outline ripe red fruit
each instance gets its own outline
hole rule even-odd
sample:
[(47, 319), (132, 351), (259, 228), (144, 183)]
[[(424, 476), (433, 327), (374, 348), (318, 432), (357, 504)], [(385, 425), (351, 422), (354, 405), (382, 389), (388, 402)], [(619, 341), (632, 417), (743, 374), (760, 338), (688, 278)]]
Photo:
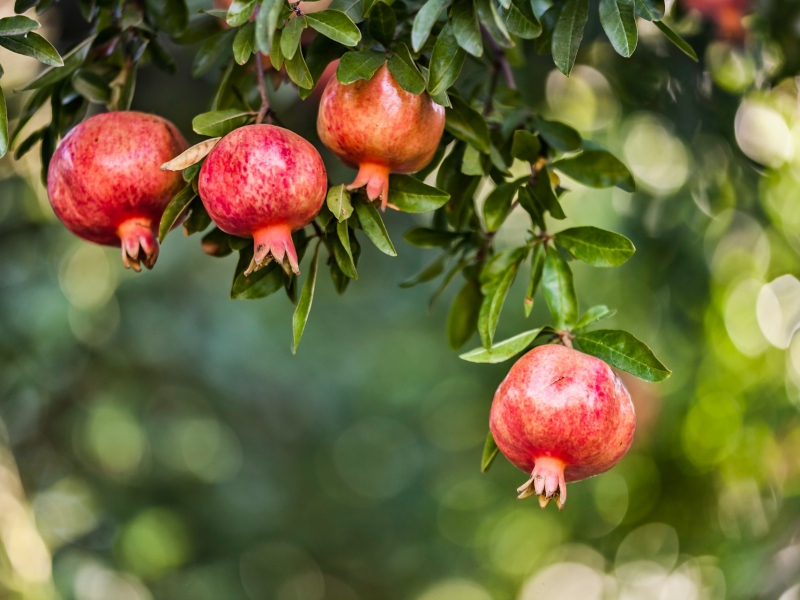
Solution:
[(180, 173), (160, 170), (160, 165), (187, 149), (187, 143), (174, 125), (161, 117), (137, 112), (110, 112), (91, 117), (73, 128), (63, 139), (56, 150), (49, 166), (47, 185), (50, 202), (57, 216), (72, 233), (86, 240), (104, 245), (121, 246), (124, 267), (140, 271), (142, 265), (152, 269), (158, 255), (157, 230), (165, 208), (173, 197), (185, 184)]
[(518, 490), (520, 499), (537, 494), (543, 509), (553, 497), (561, 510), (566, 499), (566, 482), (580, 480), (608, 471), (625, 455), (632, 441), (636, 423), (633, 404), (626, 388), (607, 364), (601, 360), (560, 345), (544, 345), (531, 350), (515, 363), (495, 394), (490, 415), (490, 428), (499, 449), (514, 465), (532, 476)]
[(745, 35), (745, 29), (742, 23), (742, 19), (749, 9), (750, 0), (683, 0), (685, 8), (697, 10), (704, 17), (715, 22), (718, 37), (731, 40), (742, 40)]
[(370, 200), (381, 198), (383, 209), (388, 205), (389, 173), (414, 173), (425, 167), (433, 158), (444, 130), (445, 118), (444, 108), (433, 101), (425, 91), (417, 96), (402, 89), (384, 64), (369, 81), (360, 80), (346, 86), (333, 77), (325, 89), (320, 104), (317, 127), (321, 141), (341, 160), (350, 167), (359, 169), (356, 179), (347, 189), (353, 189), (365, 186)]
[(291, 131), (275, 126), (262, 124), (242, 127), (225, 136), (208, 155), (199, 175), (199, 194), (210, 216), (219, 228), (232, 235), (254, 238), (254, 257), (248, 272), (261, 268), (274, 259), (288, 271), (288, 267), (299, 275), (298, 259), (290, 233), (308, 225), (319, 211), (325, 199), (327, 190), (327, 176), (324, 164), (317, 150), (307, 141)]

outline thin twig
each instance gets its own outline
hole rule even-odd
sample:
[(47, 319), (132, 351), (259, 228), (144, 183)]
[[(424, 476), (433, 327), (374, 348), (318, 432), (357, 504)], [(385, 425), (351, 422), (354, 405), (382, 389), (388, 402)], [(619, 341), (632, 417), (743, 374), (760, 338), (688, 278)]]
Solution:
[(266, 118), (269, 123), (269, 112), (270, 106), (265, 83), (263, 61), (262, 56), (260, 51), (256, 51), (256, 66), (258, 87), (261, 98), (261, 106), (256, 120), (256, 124), (261, 124)]
[(517, 89), (516, 83), (511, 66), (506, 57), (502, 49), (491, 36), (486, 28), (481, 24), (481, 30), (484, 38), (493, 51), (495, 67), (501, 70), (506, 81), (507, 86), (512, 89)]

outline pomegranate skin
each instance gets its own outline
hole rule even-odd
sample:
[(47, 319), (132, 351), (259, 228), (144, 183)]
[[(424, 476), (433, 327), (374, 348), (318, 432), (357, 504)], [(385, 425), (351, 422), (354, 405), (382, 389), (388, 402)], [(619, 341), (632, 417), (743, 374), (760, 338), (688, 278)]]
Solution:
[(499, 449), (515, 466), (531, 475), (531, 479), (518, 489), (521, 498), (537, 494), (543, 507), (554, 497), (560, 509), (566, 500), (566, 481), (577, 481), (602, 473), (612, 468), (628, 451), (634, 435), (636, 419), (630, 395), (619, 378), (604, 361), (560, 345), (543, 345), (533, 349), (515, 363), (495, 394), (490, 415), (490, 429)]
[(345, 165), (359, 169), (356, 179), (347, 189), (353, 189), (365, 186), (370, 200), (380, 199), (384, 210), (389, 202), (389, 173), (414, 173), (425, 167), (433, 158), (444, 130), (445, 120), (445, 109), (433, 101), (425, 91), (417, 96), (402, 89), (384, 64), (369, 80), (359, 80), (346, 86), (333, 77), (328, 83), (321, 98), (316, 127), (321, 140)]
[(160, 170), (160, 166), (189, 147), (182, 135), (172, 123), (158, 116), (136, 112), (110, 112), (93, 116), (73, 128), (60, 142), (49, 165), (47, 185), (50, 202), (57, 216), (72, 233), (88, 241), (104, 245), (121, 246), (124, 266), (140, 271), (140, 263), (151, 269), (158, 255), (157, 230), (164, 210), (174, 196), (185, 184), (180, 173)]
[(199, 194), (211, 218), (220, 229), (232, 235), (254, 238), (254, 258), (250, 270), (255, 270), (266, 265), (273, 259), (299, 274), (299, 268), (296, 251), (291, 238), (291, 232), (303, 228), (315, 218), (325, 199), (327, 191), (327, 174), (321, 157), (313, 145), (295, 133), (276, 126), (261, 124), (238, 128), (223, 138), (208, 155), (199, 174)]

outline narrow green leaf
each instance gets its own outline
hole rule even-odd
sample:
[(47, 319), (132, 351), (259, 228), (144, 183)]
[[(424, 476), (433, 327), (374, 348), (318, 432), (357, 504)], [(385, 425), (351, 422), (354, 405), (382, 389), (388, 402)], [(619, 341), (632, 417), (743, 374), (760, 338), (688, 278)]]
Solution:
[(347, 189), (345, 184), (330, 188), (327, 195), (327, 205), (331, 212), (338, 221), (344, 221), (348, 219), (353, 212), (353, 207), (351, 203), (351, 194)]
[(397, 18), (395, 12), (389, 5), (384, 2), (376, 2), (370, 11), (368, 27), (369, 34), (387, 49), (393, 40), (397, 24)]
[(446, 128), (453, 136), (470, 144), (483, 153), (489, 153), (491, 145), (491, 139), (487, 123), (483, 116), (454, 93), (451, 97), (451, 108), (446, 109)]
[(564, 75), (569, 75), (573, 67), (583, 36), (584, 28), (588, 19), (589, 5), (588, 0), (565, 0), (561, 12), (554, 28), (552, 42), (552, 52), (555, 65)]
[(448, 7), (451, 0), (428, 0), (419, 11), (416, 16), (413, 23), (411, 35), (412, 48), (418, 53), (427, 40), (435, 23), (439, 18), (444, 9)]
[(329, 9), (306, 15), (309, 25), (318, 32), (325, 36), (346, 46), (355, 46), (361, 39), (361, 32), (348, 15), (341, 11), (333, 9)]
[(202, 113), (194, 117), (192, 121), (192, 128), (196, 133), (212, 137), (221, 137), (226, 135), (238, 127), (243, 126), (250, 117), (252, 113), (238, 109), (225, 109), (225, 110)]
[(524, 39), (534, 39), (540, 36), (543, 30), (542, 25), (532, 10), (531, 2), (528, 0), (512, 0), (509, 6), (503, 10), (503, 19), (507, 29), (512, 34)]
[(397, 254), (387, 232), (382, 219), (378, 211), (372, 203), (360, 201), (354, 205), (356, 214), (364, 232), (380, 251), (390, 256), (397, 256)]
[(450, 197), (447, 193), (434, 187), (430, 186), (415, 178), (407, 175), (391, 175), (389, 185), (389, 203), (402, 212), (411, 213), (423, 213), (435, 210), (446, 204)]
[(530, 248), (527, 245), (519, 247), (505, 250), (496, 254), (485, 263), (480, 273), (479, 279), (482, 293), (488, 295), (490, 291), (498, 286), (501, 280), (510, 269), (516, 269), (527, 257)]
[(321, 242), (318, 242), (304, 283), (302, 289), (298, 303), (292, 319), (293, 329), (293, 334), (292, 353), (295, 355), (306, 325), (310, 311), (313, 299), (318, 268), (318, 259)]
[(163, 214), (160, 222), (158, 234), (159, 238), (159, 242), (163, 242), (166, 236), (171, 230), (180, 216), (195, 198), (196, 193), (191, 183), (189, 183), (173, 198), (167, 206)]
[(386, 61), (386, 54), (370, 50), (362, 50), (360, 51), (351, 51), (344, 54), (341, 59), (336, 74), (340, 83), (347, 85), (361, 79), (370, 80), (374, 74)]
[(478, 329), (483, 345), (487, 350), (491, 349), (495, 332), (497, 327), (501, 311), (508, 293), (517, 273), (518, 264), (514, 264), (504, 273), (497, 286), (485, 296), (481, 305), (478, 321)]
[(430, 73), (428, 83), (428, 90), (431, 96), (435, 101), (437, 96), (446, 92), (455, 82), (459, 75), (466, 57), (466, 53), (458, 44), (452, 30), (452, 25), (448, 22), (441, 32), (433, 48), (430, 64)]
[(493, 232), (500, 228), (503, 223), (510, 213), (512, 202), (522, 182), (506, 182), (499, 185), (487, 196), (483, 208), (486, 227), (489, 232)]
[(636, 15), (648, 21), (660, 21), (665, 15), (665, 0), (634, 0), (634, 6)]
[(634, 246), (630, 240), (622, 235), (591, 226), (569, 228), (556, 234), (556, 242), (567, 249), (572, 256), (586, 263), (596, 267), (615, 267), (624, 264), (635, 252)]
[(487, 436), (482, 456), (481, 467), (481, 473), (487, 473), (491, 467), (499, 451), (495, 441), (490, 430)]
[(439, 230), (423, 227), (417, 227), (405, 233), (402, 239), (411, 245), (422, 248), (426, 248), (443, 247), (447, 246), (463, 235), (456, 232)]
[(0, 36), (24, 35), (29, 32), (39, 28), (40, 24), (35, 20), (25, 16), (19, 15), (0, 19)]
[(685, 54), (695, 62), (699, 62), (699, 60), (696, 53), (692, 47), (676, 33), (671, 29), (662, 21), (654, 21), (654, 23), (659, 30), (676, 46)]
[(531, 344), (542, 331), (543, 328), (539, 328), (527, 331), (493, 345), (489, 350), (483, 347), (476, 348), (466, 353), (461, 354), (459, 358), (469, 362), (494, 364), (506, 361), (521, 352)]
[(263, 53), (268, 53), (272, 45), (273, 37), (276, 30), (278, 19), (283, 6), (283, 0), (263, 0), (256, 18), (256, 40), (259, 48)]
[(399, 287), (404, 288), (409, 288), (422, 283), (430, 281), (434, 279), (443, 273), (449, 256), (447, 253), (444, 253), (423, 268), (419, 273), (407, 280), (399, 284)]
[(539, 172), (534, 183), (530, 188), (531, 192), (540, 206), (549, 212), (553, 218), (561, 220), (566, 218), (557, 196), (551, 182), (549, 171), (547, 167), (542, 167)]
[(337, 237), (334, 241), (334, 256), (338, 265), (344, 274), (348, 277), (355, 280), (358, 278), (350, 243), (349, 228), (347, 221), (339, 221), (337, 224)]
[(604, 150), (590, 149), (572, 158), (562, 159), (551, 164), (553, 168), (559, 170), (568, 176), (585, 185), (597, 188), (616, 186), (626, 191), (631, 192), (635, 191), (635, 182), (632, 175), (625, 165), (612, 154)]
[(7, 153), (9, 146), (9, 138), (8, 121), (7, 106), (2, 88), (0, 86), (0, 159)]
[(565, 124), (560, 122), (547, 120), (538, 116), (534, 116), (534, 124), (540, 135), (551, 147), (562, 152), (573, 152), (582, 149), (582, 139), (580, 135), (577, 131)]
[(524, 303), (525, 317), (529, 316), (533, 307), (535, 294), (541, 282), (546, 254), (543, 242), (535, 245), (531, 257), (531, 269), (529, 282)]
[(406, 45), (402, 42), (397, 44), (394, 51), (388, 61), (388, 68), (391, 73), (400, 86), (406, 91), (413, 94), (418, 95), (425, 91), (426, 82), (412, 58)]
[(31, 32), (26, 35), (18, 35), (0, 36), (0, 46), (4, 47), (12, 52), (22, 55), (29, 56), (45, 64), (56, 67), (64, 66), (64, 62), (56, 50), (46, 39), (34, 32)]
[(109, 101), (111, 97), (111, 90), (107, 82), (99, 75), (87, 69), (79, 69), (73, 73), (71, 84), (73, 88), (80, 94), (88, 100), (93, 102), (104, 103)]
[(285, 60), (292, 59), (299, 47), (302, 34), (306, 26), (306, 21), (304, 17), (299, 16), (289, 20), (287, 24), (281, 31), (281, 38), (280, 43), (281, 53)]
[(187, 28), (189, 21), (189, 13), (185, 0), (145, 0), (145, 6), (149, 15), (151, 15), (161, 30), (170, 35), (176, 36), (182, 32)]
[(537, 54), (544, 55), (552, 53), (552, 36), (563, 5), (560, 3), (556, 3), (549, 8), (541, 15), (540, 20), (542, 28), (542, 33), (534, 40), (534, 48)]
[(615, 315), (617, 311), (614, 309), (610, 309), (604, 305), (596, 305), (587, 310), (580, 318), (576, 324), (574, 329), (577, 331), (597, 322), (608, 319)]
[(504, 48), (510, 48), (514, 46), (514, 42), (511, 39), (505, 25), (500, 17), (494, 4), (494, 0), (475, 0), (475, 5), (479, 20), (497, 44)]
[(545, 216), (546, 208), (537, 199), (533, 193), (530, 186), (522, 186), (519, 191), (518, 198), (520, 202), (520, 206), (528, 213), (531, 218), (533, 226), (538, 227), (542, 230), (546, 230)]
[(583, 351), (604, 361), (613, 367), (620, 369), (648, 382), (658, 382), (667, 379), (672, 373), (655, 356), (648, 346), (626, 331), (616, 330), (596, 330), (576, 335), (575, 339)]
[(232, 56), (232, 42), (237, 33), (236, 29), (231, 29), (218, 32), (203, 43), (195, 56), (192, 68), (192, 75), (196, 78), (201, 77), (210, 71), (217, 62), (222, 60), (227, 56)]
[(249, 59), (253, 52), (258, 51), (255, 36), (255, 24), (251, 22), (247, 24), (239, 30), (233, 42), (233, 52), (236, 63), (243, 66)]
[(538, 136), (524, 130), (518, 130), (514, 132), (511, 154), (514, 158), (531, 163), (535, 163), (539, 159), (541, 150), (541, 144)]
[(633, 54), (638, 42), (638, 32), (634, 7), (634, 0), (600, 0), (599, 11), (601, 24), (616, 52), (622, 56), (629, 57)]
[(483, 43), (477, 13), (474, 5), (473, 0), (458, 0), (454, 6), (450, 20), (452, 24), (454, 34), (459, 46), (472, 55), (476, 57), (482, 56), (483, 52)]
[(252, 15), (257, 3), (256, 0), (233, 0), (230, 4), (226, 16), (226, 21), (229, 26), (234, 27), (238, 27), (246, 24)]
[(546, 301), (550, 310), (555, 329), (566, 330), (574, 325), (578, 317), (578, 303), (573, 280), (573, 275), (569, 266), (554, 247), (547, 252), (542, 277), (542, 286)]
[[(278, 29), (274, 33), (272, 40), (271, 49), (269, 55), (271, 64), (276, 70), (280, 70), (284, 63), (284, 57), (281, 50), (282, 30)], [(256, 42), (256, 51), (260, 51)]]
[(483, 298), (478, 282), (469, 279), (456, 296), (448, 314), (447, 331), (448, 341), (451, 349), (455, 351), (462, 347), (473, 335), (477, 328), (479, 314)]
[(313, 79), (303, 56), (302, 50), (296, 52), (292, 58), (285, 57), (285, 65), (287, 73), (292, 81), (301, 88), (305, 88), (309, 89), (313, 87), (314, 83)]

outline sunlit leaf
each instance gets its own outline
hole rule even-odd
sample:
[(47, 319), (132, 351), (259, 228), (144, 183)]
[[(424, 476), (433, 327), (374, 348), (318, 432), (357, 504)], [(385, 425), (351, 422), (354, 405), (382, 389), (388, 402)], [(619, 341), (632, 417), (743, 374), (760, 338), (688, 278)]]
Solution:
[(521, 333), (513, 337), (497, 343), (489, 349), (481, 347), (460, 355), (460, 358), (466, 361), (476, 363), (489, 363), (494, 364), (506, 361), (521, 352), (531, 344), (542, 331), (543, 328), (539, 328)]
[(601, 359), (613, 367), (620, 369), (648, 382), (658, 382), (667, 379), (672, 373), (655, 356), (648, 346), (626, 331), (616, 330), (597, 330), (577, 334), (575, 340), (583, 351)]
[(596, 267), (615, 267), (625, 263), (635, 252), (634, 244), (627, 238), (619, 234), (590, 226), (569, 228), (556, 234), (556, 242), (567, 249), (572, 256), (586, 263)]

